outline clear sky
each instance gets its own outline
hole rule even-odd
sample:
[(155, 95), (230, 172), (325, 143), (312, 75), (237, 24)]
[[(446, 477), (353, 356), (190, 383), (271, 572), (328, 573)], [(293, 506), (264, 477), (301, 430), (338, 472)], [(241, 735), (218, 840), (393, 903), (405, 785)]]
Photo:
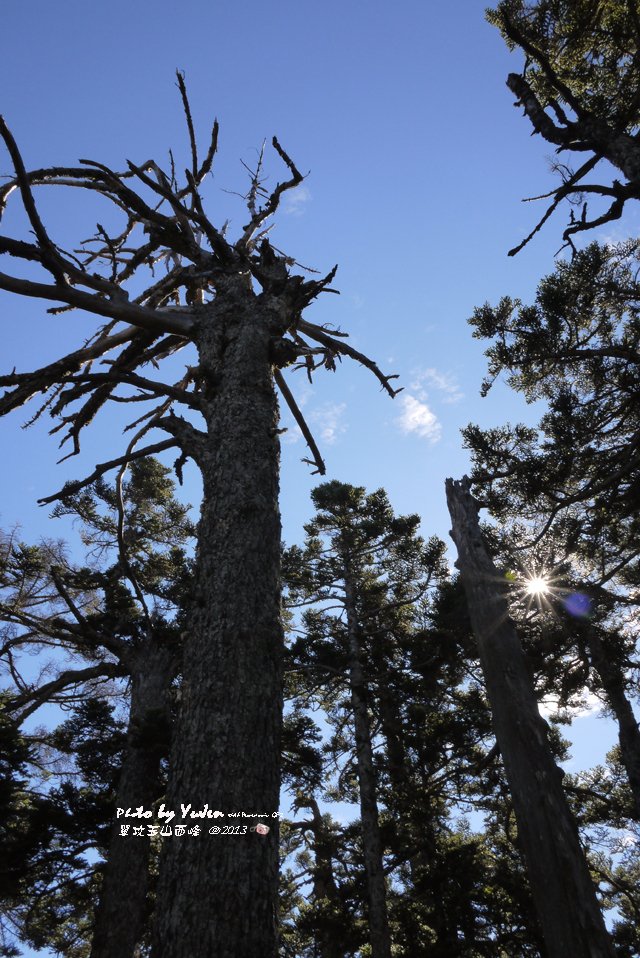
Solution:
[[(164, 161), (171, 146), (181, 167), (187, 165), (187, 144), (174, 70), (185, 70), (197, 130), (204, 149), (214, 115), (220, 120), (220, 153), (204, 195), (210, 218), (220, 224), (231, 216), (231, 233), (244, 222), (241, 202), (223, 191), (247, 189), (241, 160), (251, 163), (260, 144), (275, 133), (307, 179), (285, 203), (272, 240), (301, 262), (326, 272), (337, 262), (340, 297), (324, 295), (308, 313), (315, 322), (332, 322), (351, 334), (353, 344), (399, 377), (405, 391), (391, 402), (368, 372), (345, 361), (335, 374), (322, 371), (311, 388), (301, 372), (288, 376), (324, 454), (330, 478), (387, 490), (396, 511), (421, 513), (424, 533), (449, 537), (443, 478), (462, 476), (468, 463), (458, 431), (471, 420), (487, 425), (538, 417), (501, 385), (482, 401), (478, 392), (485, 369), (482, 344), (474, 340), (466, 322), (474, 307), (508, 293), (530, 299), (539, 278), (551, 271), (564, 220), (562, 213), (514, 260), (506, 252), (529, 232), (543, 209), (520, 200), (551, 188), (546, 145), (534, 138), (505, 85), (506, 73), (520, 67), (520, 58), (508, 52), (497, 31), (484, 22), (484, 0), (462, 0), (447, 4), (422, 0), (322, 2), (185, 0), (181, 3), (67, 0), (19, 4), (11, 0), (3, 6), (3, 46), (0, 62), (0, 109), (21, 147), (28, 168), (72, 163), (85, 156), (121, 169), (125, 159)], [(65, 527), (35, 503), (67, 480), (90, 473), (95, 463), (118, 455), (124, 446), (116, 417), (100, 417), (86, 433), (82, 455), (59, 466), (55, 437), (46, 436), (47, 422), (22, 431), (25, 412), (0, 420), (0, 439), (5, 467), (0, 477), (0, 520), (6, 527), (20, 521), (26, 538), (66, 535)], [(2, 371), (39, 365), (80, 344), (96, 327), (94, 319), (79, 312), (48, 318), (41, 303), (0, 295)], [(309, 491), (318, 480), (300, 460), (307, 452), (293, 428), (283, 437), (282, 510), (286, 542), (301, 542), (303, 522), (310, 517)], [(76, 196), (38, 192), (43, 217), (55, 240), (72, 247), (95, 230), (96, 213), (84, 211)], [(614, 741), (600, 722), (588, 735), (595, 759)], [(198, 484), (193, 470), (187, 476), (185, 495), (197, 504)], [(268, 164), (272, 184), (285, 173), (273, 153)], [(19, 229), (19, 216), (9, 210), (2, 232)], [(0, 174), (12, 172), (7, 155), (0, 152)]]

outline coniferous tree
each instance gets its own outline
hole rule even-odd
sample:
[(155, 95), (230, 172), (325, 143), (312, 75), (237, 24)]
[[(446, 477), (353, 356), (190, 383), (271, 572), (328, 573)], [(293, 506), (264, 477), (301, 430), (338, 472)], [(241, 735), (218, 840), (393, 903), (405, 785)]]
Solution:
[[(283, 869), (282, 903), (283, 907), (283, 958), (350, 958), (359, 954), (362, 947), (367, 947), (368, 938), (363, 915), (363, 887), (358, 875), (361, 870), (361, 855), (354, 855), (352, 836), (354, 827), (342, 825), (333, 819), (329, 812), (322, 812), (314, 796), (299, 792), (294, 803), (295, 820), (284, 822), (283, 855), (294, 863)], [(293, 901), (290, 893), (294, 886), (297, 890)]]
[[(476, 311), (472, 320), (477, 336), (494, 340), (488, 351), (490, 380), (506, 371), (509, 385), (530, 400), (545, 400), (548, 408), (537, 429), (518, 425), (485, 430), (469, 425), (464, 434), (475, 464), (472, 476), (492, 514), (503, 523), (521, 520), (519, 549), (544, 549), (552, 559), (521, 559), (546, 571), (550, 592), (562, 616), (572, 621), (571, 638), (583, 662), (584, 686), (593, 681), (617, 720), (622, 757), (635, 800), (636, 814), (640, 816), (640, 731), (634, 714), (632, 670), (638, 644), (632, 622), (637, 607), (640, 564), (638, 556), (640, 471), (638, 458), (639, 406), (640, 288), (637, 283), (638, 243), (630, 243), (614, 248), (592, 244), (569, 262), (558, 263), (555, 272), (540, 283), (535, 304), (528, 307), (505, 297), (495, 309), (487, 305)], [(565, 566), (573, 579), (573, 587), (563, 587), (558, 567)]]
[[(294, 591), (301, 591), (304, 601), (333, 602), (341, 612), (338, 616), (318, 610), (307, 614), (306, 625), (315, 630), (311, 664), (322, 669), (324, 656), (334, 674), (344, 673), (354, 731), (355, 765), (361, 814), (362, 842), (366, 877), (371, 948), (374, 958), (389, 958), (391, 946), (383, 852), (380, 829), (371, 705), (372, 693), (367, 676), (367, 643), (371, 631), (381, 633), (384, 625), (375, 621), (375, 604), (367, 611), (367, 604), (386, 597), (386, 605), (405, 606), (418, 599), (420, 594), (410, 597), (397, 571), (412, 572), (411, 584), (424, 592), (441, 558), (441, 551), (434, 543), (430, 551), (419, 543), (411, 556), (408, 542), (418, 523), (417, 517), (395, 518), (382, 490), (365, 498), (363, 489), (333, 481), (319, 487), (311, 494), (318, 513), (306, 528), (309, 536), (305, 555), (294, 552), (287, 563), (289, 587)], [(393, 559), (397, 566), (389, 583), (381, 577), (391, 571)], [(423, 574), (421, 579), (416, 573), (419, 565)], [(333, 710), (340, 709), (340, 704), (332, 703)]]
[[(8, 883), (4, 885), (0, 909), (11, 929), (13, 941), (39, 948), (49, 948), (70, 958), (88, 958), (91, 946), (94, 907), (101, 894), (99, 857), (107, 856), (111, 826), (115, 812), (115, 795), (126, 745), (126, 724), (114, 716), (114, 706), (103, 697), (92, 697), (86, 692), (81, 702), (74, 706), (71, 716), (51, 732), (24, 735), (31, 751), (26, 769), (25, 794), (28, 798), (13, 824), (3, 835), (2, 846), (3, 862)], [(128, 913), (136, 917), (135, 901)]]
[[(93, 898), (98, 902), (94, 925), (90, 914), (84, 917), (83, 934), (92, 936), (91, 954), (95, 958), (111, 954), (130, 955), (147, 932), (150, 840), (146, 826), (142, 837), (123, 836), (116, 808), (151, 809), (163, 792), (161, 764), (167, 753), (172, 722), (171, 685), (179, 672), (184, 610), (191, 585), (191, 572), (187, 549), (195, 532), (186, 507), (173, 498), (174, 485), (165, 467), (152, 458), (132, 463), (130, 478), (113, 488), (100, 481), (93, 487), (62, 501), (55, 512), (80, 518), (89, 564), (75, 565), (61, 546), (48, 543), (29, 548), (9, 538), (5, 544), (0, 611), (6, 633), (3, 655), (7, 670), (17, 685), (5, 706), (15, 728), (46, 703), (67, 707), (78, 701), (76, 727), (68, 723), (44, 736), (39, 747), (70, 757), (75, 772), (87, 781), (83, 791), (67, 781), (55, 793), (72, 818), (79, 803), (91, 819), (94, 846), (107, 861), (90, 872)], [(92, 767), (93, 751), (110, 738), (110, 711), (100, 697), (100, 682), (121, 677), (128, 682), (126, 730), (123, 741), (111, 735), (115, 750), (111, 766)], [(41, 653), (53, 644), (55, 652), (49, 666), (56, 676), (43, 682), (21, 677), (27, 654)], [(37, 886), (41, 900), (47, 883), (42, 857), (26, 856), (22, 890)], [(59, 941), (60, 922), (40, 922), (39, 941), (48, 933)], [(89, 661), (88, 668), (62, 668), (57, 664), (63, 653), (75, 659), (74, 665)], [(34, 941), (34, 921), (24, 918), (25, 933)], [(44, 914), (40, 900), (35, 913)]]
[[(461, 613), (460, 593), (443, 582), (442, 543), (433, 538), (426, 543), (417, 536), (418, 517), (395, 517), (382, 490), (369, 496), (363, 489), (336, 482), (322, 485), (312, 495), (318, 511), (308, 528), (305, 549), (290, 548), (285, 555), (288, 606), (302, 616), (291, 624), (290, 669), (299, 706), (320, 709), (331, 732), (324, 745), (324, 789), (316, 797), (360, 804), (361, 851), (355, 851), (368, 882), (360, 890), (369, 902), (365, 915), (370, 928), (371, 903), (367, 857), (373, 855), (362, 819), (370, 813), (361, 796), (362, 782), (371, 789), (377, 824), (386, 909), (395, 954), (415, 958), (499, 956), (507, 952), (540, 955), (541, 940), (519, 851), (495, 838), (472, 834), (461, 821), (453, 821), (454, 808), (485, 812), (494, 818), (505, 803), (497, 784), (504, 788), (504, 778), (494, 766), (497, 760), (468, 621)], [(350, 829), (336, 828), (320, 815), (331, 838), (331, 855), (317, 863), (326, 885), (327, 861), (334, 862), (331, 902), (304, 911), (304, 927), (321, 955), (331, 955), (336, 913), (347, 926), (352, 889), (339, 864), (354, 859), (344, 851)], [(320, 822), (316, 812), (292, 826), (307, 842), (307, 865), (312, 876)], [(359, 696), (353, 701), (352, 637), (354, 618), (358, 636)], [(361, 720), (367, 735), (356, 738), (356, 708), (363, 699), (367, 705)], [(305, 797), (304, 784), (298, 793), (298, 807), (311, 807), (318, 802)], [(371, 745), (364, 764), (357, 751), (362, 739)], [(348, 595), (355, 599), (351, 621), (348, 614)]]
[[(551, 198), (551, 202), (535, 229), (509, 254), (515, 255), (533, 237), (565, 198), (572, 206), (569, 223), (564, 232), (565, 242), (572, 247), (574, 235), (620, 218), (627, 200), (640, 198), (640, 145), (637, 134), (640, 123), (640, 100), (637, 93), (637, 76), (640, 63), (640, 12), (635, 0), (503, 0), (487, 13), (488, 20), (499, 28), (510, 49), (519, 49), (525, 61), (521, 72), (508, 75), (507, 84), (533, 127), (533, 132), (554, 146), (563, 159), (553, 163), (562, 183), (541, 198)], [(613, 166), (617, 176), (610, 178), (604, 160)], [(590, 212), (592, 199), (600, 205), (595, 214)]]

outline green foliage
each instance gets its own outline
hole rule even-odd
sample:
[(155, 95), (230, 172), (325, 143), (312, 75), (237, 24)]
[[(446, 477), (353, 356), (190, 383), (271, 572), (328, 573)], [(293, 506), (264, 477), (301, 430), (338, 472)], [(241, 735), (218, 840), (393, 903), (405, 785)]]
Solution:
[[(576, 251), (572, 235), (621, 217), (627, 200), (637, 199), (640, 176), (638, 70), (640, 66), (640, 9), (636, 0), (542, 0), (532, 3), (504, 0), (487, 17), (501, 31), (509, 46), (525, 55), (521, 74), (510, 74), (507, 83), (536, 132), (565, 156), (553, 165), (562, 182), (550, 192), (547, 212), (514, 254), (537, 232), (562, 199), (582, 207), (580, 214), (572, 213), (563, 237), (574, 254), (540, 282), (535, 302), (529, 306), (505, 296), (495, 307), (484, 305), (472, 317), (476, 337), (493, 341), (487, 351), (489, 371), (482, 393), (500, 376), (528, 401), (546, 404), (538, 427), (508, 425), (487, 430), (470, 425), (463, 434), (472, 454), (476, 495), (500, 524), (491, 534), (505, 567), (518, 570), (507, 586), (540, 693), (553, 695), (562, 711), (556, 721), (570, 721), (570, 710), (587, 692), (598, 696), (618, 723), (621, 745), (606, 774), (601, 769), (566, 783), (606, 904), (625, 916), (613, 929), (619, 955), (636, 955), (638, 903), (623, 873), (627, 866), (620, 850), (604, 855), (631, 828), (640, 813), (640, 741), (631, 705), (637, 697), (637, 612), (640, 571), (637, 551), (640, 480), (638, 452), (640, 380), (639, 243), (635, 239), (612, 246), (594, 244)], [(548, 582), (547, 594), (534, 600), (526, 595), (523, 579), (542, 575)], [(590, 220), (586, 206), (593, 196), (605, 198), (610, 208)], [(610, 166), (595, 180), (590, 174), (604, 158), (624, 177), (610, 179)], [(577, 154), (581, 165), (575, 170), (566, 154)]]
[[(374, 735), (376, 787), (394, 954), (398, 958), (426, 958), (540, 955), (540, 938), (519, 853), (503, 773), (494, 753), (487, 705), (477, 676), (478, 664), (459, 583), (448, 581), (441, 541), (418, 536), (418, 516), (396, 517), (383, 490), (368, 495), (363, 488), (336, 482), (322, 484), (312, 495), (318, 512), (307, 526), (306, 546), (287, 550), (284, 565), (292, 635), (289, 646), (289, 690), (298, 712), (311, 708), (315, 744), (319, 725), (323, 730), (322, 779), (313, 785), (319, 801), (359, 803), (350, 683), (350, 653), (345, 614), (345, 575), (353, 581), (368, 710)], [(290, 823), (289, 852), (297, 864), (291, 873), (306, 876), (306, 892), (294, 906), (289, 898), (287, 924), (287, 954), (337, 956), (368, 953), (363, 852), (359, 819), (340, 827), (327, 816)], [(297, 808), (312, 807), (311, 784), (294, 771), (289, 786), (295, 790)], [(491, 823), (485, 834), (472, 834), (461, 811), (486, 812)], [(506, 835), (497, 824), (503, 817), (509, 824)], [(336, 924), (345, 930), (338, 938)]]
[[(194, 532), (187, 507), (177, 502), (168, 470), (155, 460), (133, 462), (119, 510), (117, 492), (102, 482), (63, 503), (56, 511), (79, 518), (87, 554), (85, 565), (72, 564), (63, 543), (45, 542), (33, 547), (19, 542), (16, 535), (3, 537), (0, 550), (0, 616), (4, 621), (4, 662), (8, 679), (21, 672), (28, 653), (43, 653), (58, 643), (43, 682), (20, 680), (18, 689), (7, 690), (4, 701), (10, 715), (0, 727), (7, 778), (0, 790), (0, 812), (4, 811), (0, 835), (0, 895), (13, 932), (6, 941), (9, 949), (16, 936), (35, 947), (48, 947), (75, 958), (89, 955), (95, 907), (115, 813), (116, 793), (124, 754), (131, 750), (151, 768), (159, 767), (168, 750), (171, 716), (168, 709), (149, 709), (128, 724), (115, 714), (128, 705), (128, 690), (124, 685), (84, 684), (73, 677), (87, 665), (110, 665), (117, 656), (122, 676), (129, 674), (134, 682), (159, 663), (168, 688), (178, 668), (183, 618), (191, 581), (190, 540)], [(59, 726), (29, 734), (19, 732), (21, 719), (50, 701), (74, 711)], [(76, 658), (70, 669), (68, 655)]]
[(637, 75), (639, 58), (640, 16), (636, 0), (541, 0), (532, 4), (518, 0), (505, 0), (487, 12), (487, 19), (500, 29), (510, 49), (520, 47), (529, 58), (526, 76), (545, 106), (553, 106), (559, 101), (568, 109), (591, 114), (606, 121), (615, 129), (633, 132), (640, 124), (640, 101), (637, 96)]
[(637, 281), (639, 248), (636, 242), (613, 248), (593, 244), (568, 262), (558, 262), (554, 273), (540, 283), (535, 305), (526, 306), (504, 299), (495, 310), (487, 305), (473, 315), (474, 335), (495, 340), (487, 351), (492, 379), (506, 371), (509, 385), (530, 400), (545, 400), (548, 406), (537, 430), (524, 426), (482, 430), (470, 425), (463, 433), (474, 458), (474, 479), (481, 487), (484, 501), (496, 517), (515, 516), (542, 524), (554, 521), (562, 530), (567, 554), (578, 553), (582, 569), (593, 569), (601, 579), (614, 571), (618, 581), (634, 584), (639, 576), (635, 544), (639, 533), (637, 505), (640, 480), (637, 457), (637, 436), (640, 425), (640, 363), (640, 287)]
[[(14, 773), (21, 766), (24, 777), (20, 799), (3, 819), (0, 853), (2, 864), (0, 894), (3, 912), (10, 917), (12, 926), (20, 929), (20, 939), (37, 948), (52, 947), (73, 958), (84, 958), (88, 953), (91, 929), (91, 912), (96, 893), (95, 852), (105, 850), (114, 810), (114, 792), (124, 744), (123, 724), (113, 718), (113, 706), (100, 699), (88, 699), (78, 705), (71, 717), (48, 736), (46, 750), (39, 755), (25, 737), (21, 743), (21, 765), (14, 751), (9, 760)], [(56, 754), (69, 758), (60, 784), (37, 789), (36, 772), (44, 757)], [(15, 743), (15, 726), (9, 722), (10, 733)]]

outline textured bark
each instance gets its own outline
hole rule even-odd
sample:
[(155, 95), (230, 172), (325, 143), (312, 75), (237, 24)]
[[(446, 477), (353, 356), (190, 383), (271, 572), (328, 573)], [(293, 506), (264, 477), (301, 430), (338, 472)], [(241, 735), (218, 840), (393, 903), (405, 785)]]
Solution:
[[(163, 449), (179, 447), (176, 471), (191, 457), (202, 472), (203, 495), (195, 573), (195, 595), (184, 652), (183, 702), (172, 752), (167, 800), (175, 814), (183, 803), (201, 811), (207, 804), (233, 814), (278, 813), (283, 643), (279, 602), (280, 526), (278, 507), (278, 418), (274, 376), (310, 448), (317, 472), (324, 473), (324, 464), (295, 400), (277, 368), (301, 360), (310, 375), (320, 366), (334, 371), (338, 357), (347, 356), (368, 368), (391, 397), (397, 392), (375, 363), (343, 340), (345, 335), (302, 319), (303, 310), (323, 292), (330, 290), (337, 266), (322, 278), (307, 279), (290, 271), (295, 261), (271, 246), (266, 236), (284, 193), (300, 184), (304, 178), (275, 136), (271, 143), (288, 172), (268, 196), (262, 186), (262, 153), (246, 199), (249, 220), (234, 244), (206, 216), (198, 190), (210, 172), (217, 149), (218, 123), (214, 123), (207, 153), (200, 163), (184, 77), (177, 77), (189, 133), (192, 168), (183, 187), (151, 160), (120, 175), (100, 164), (27, 171), (16, 142), (0, 116), (0, 136), (9, 152), (16, 175), (0, 192), (0, 205), (17, 190), (37, 242), (0, 239), (0, 251), (41, 266), (54, 280), (48, 284), (0, 274), (0, 286), (12, 293), (75, 306), (131, 327), (113, 335), (108, 321), (90, 347), (72, 352), (34, 371), (3, 376), (4, 384), (17, 387), (0, 398), (0, 415), (8, 414), (41, 393), (51, 393), (45, 403), (77, 453), (82, 432), (121, 384), (136, 386), (162, 402), (129, 426), (141, 424), (124, 455), (97, 466), (93, 474), (46, 498), (49, 503), (84, 489), (107, 471)], [(258, 834), (170, 838), (163, 853), (152, 952), (156, 958), (275, 957), (278, 844), (277, 818), (272, 818), (269, 837)], [(32, 186), (73, 186), (101, 196), (125, 214), (126, 229), (114, 238), (100, 228), (81, 259), (67, 257), (49, 237), (36, 209)], [(139, 367), (169, 359), (188, 342), (197, 345), (200, 363), (175, 384), (138, 376)], [(168, 401), (205, 417), (205, 432), (168, 410)], [(139, 442), (149, 428), (164, 430), (172, 440), (140, 447)], [(86, 364), (111, 353), (108, 382)], [(168, 273), (148, 284), (149, 262), (171, 262)], [(137, 223), (145, 227), (139, 246), (130, 238)], [(133, 189), (138, 180), (145, 186), (146, 199)], [(149, 190), (163, 201), (149, 205)], [(103, 261), (105, 276), (95, 269)]]
[[(148, 915), (148, 883), (149, 841), (145, 820), (132, 820), (135, 825), (145, 824), (145, 837), (120, 836), (120, 823), (132, 825), (132, 821), (122, 818), (114, 823), (95, 922), (91, 958), (132, 958), (134, 951), (144, 932)], [(136, 808), (140, 805), (149, 810), (160, 795), (159, 773), (162, 748), (147, 740), (151, 725), (155, 724), (170, 728), (169, 688), (176, 670), (172, 655), (160, 649), (138, 657), (132, 679), (131, 702), (126, 750), (116, 793), (116, 808)]]
[(355, 733), (357, 773), (359, 785), (363, 846), (368, 897), (370, 938), (372, 958), (390, 958), (391, 946), (387, 913), (386, 890), (378, 815), (375, 774), (369, 715), (366, 698), (366, 688), (361, 657), (361, 648), (354, 587), (347, 560), (345, 562), (345, 603), (349, 641), (349, 678)]
[[(207, 430), (206, 440), (195, 454), (203, 475), (203, 494), (196, 561), (194, 605), (184, 651), (182, 705), (172, 755), (167, 807), (177, 812), (173, 825), (180, 821), (180, 803), (230, 812), (267, 813), (270, 834), (209, 835), (212, 820), (201, 821), (202, 835), (166, 838), (161, 865), (153, 955), (159, 958), (275, 958), (277, 948), (276, 921), (278, 860), (277, 812), (279, 800), (280, 733), (282, 717), (282, 630), (280, 618), (280, 520), (278, 508), (278, 412), (269, 355), (270, 327), (278, 318), (241, 277), (219, 291), (214, 303), (205, 308), (197, 333)], [(262, 819), (239, 819), (225, 820), (251, 826)]]
[(627, 134), (619, 134), (604, 141), (600, 144), (602, 153), (610, 162), (622, 172), (629, 183), (636, 185), (640, 182), (640, 149), (634, 136)]
[(636, 816), (640, 821), (640, 730), (631, 705), (626, 695), (624, 677), (618, 665), (611, 658), (601, 640), (593, 628), (589, 628), (587, 637), (592, 664), (599, 676), (609, 704), (617, 720), (621, 761), (628, 775)]
[(516, 815), (519, 842), (523, 851), (533, 895), (550, 958), (612, 958), (613, 952), (579, 840), (578, 832), (561, 786), (561, 773), (554, 762), (546, 734), (546, 726), (539, 713), (533, 685), (515, 627), (510, 619), (500, 577), (492, 562), (478, 524), (477, 506), (468, 490), (468, 481), (456, 483), (449, 479), (446, 484), (448, 503), (470, 617), (478, 645), (496, 737), (502, 755)]

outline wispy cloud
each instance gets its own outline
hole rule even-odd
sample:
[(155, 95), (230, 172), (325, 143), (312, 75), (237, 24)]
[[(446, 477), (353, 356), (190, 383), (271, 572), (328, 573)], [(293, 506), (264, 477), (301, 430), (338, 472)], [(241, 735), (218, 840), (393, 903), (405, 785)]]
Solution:
[(442, 396), (442, 403), (453, 404), (463, 399), (464, 395), (456, 379), (451, 374), (442, 372), (433, 367), (429, 367), (415, 373), (413, 382), (411, 384), (411, 390), (421, 399), (425, 401), (428, 397), (428, 388), (438, 391)]
[(306, 206), (311, 201), (311, 192), (305, 185), (301, 185), (286, 193), (282, 208), (285, 214), (293, 216), (300, 216), (304, 214)]
[(401, 401), (402, 411), (397, 420), (401, 430), (406, 434), (415, 434), (432, 443), (438, 442), (441, 437), (441, 426), (436, 415), (432, 411), (426, 403), (409, 394), (402, 396)]
[(281, 433), (281, 443), (287, 445), (291, 445), (296, 443), (303, 438), (302, 432), (297, 424), (292, 419), (291, 422), (286, 425), (286, 432)]
[(346, 403), (325, 403), (317, 409), (310, 413), (307, 418), (311, 426), (319, 426), (319, 438), (325, 443), (331, 445), (335, 443), (340, 435), (347, 431), (347, 425), (344, 421), (344, 416), (346, 409)]

